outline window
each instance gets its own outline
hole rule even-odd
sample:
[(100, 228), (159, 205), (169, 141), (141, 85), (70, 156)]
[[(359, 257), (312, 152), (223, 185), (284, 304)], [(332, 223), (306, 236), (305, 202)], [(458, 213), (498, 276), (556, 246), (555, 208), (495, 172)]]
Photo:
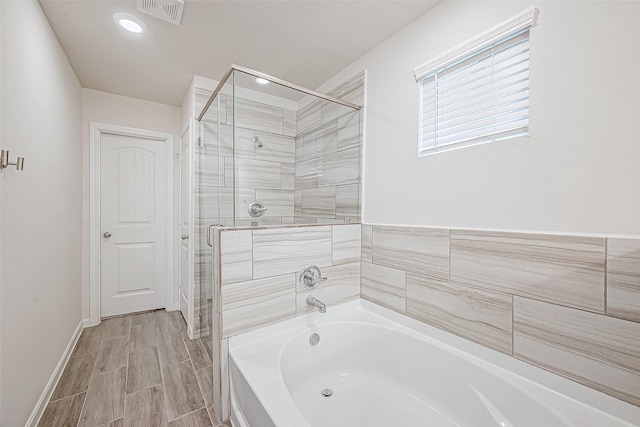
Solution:
[(416, 79), (420, 85), (420, 137), (419, 152), (420, 156), (440, 151), (525, 135), (529, 133), (529, 33), (537, 11), (531, 8), (478, 38), (431, 62), (416, 69)]

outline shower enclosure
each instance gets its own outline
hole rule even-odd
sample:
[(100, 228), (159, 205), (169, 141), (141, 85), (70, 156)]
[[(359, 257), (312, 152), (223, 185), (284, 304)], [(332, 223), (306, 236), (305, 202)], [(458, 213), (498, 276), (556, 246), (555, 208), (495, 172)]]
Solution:
[(246, 68), (234, 65), (224, 76), (214, 91), (196, 90), (197, 134), (195, 152), (195, 260), (196, 314), (195, 334), (201, 337), (210, 354), (214, 345), (211, 316), (214, 309), (213, 272), (218, 257), (214, 256), (212, 226), (253, 228), (298, 226), (308, 224), (359, 223), (361, 216), (362, 106), (364, 94), (364, 73), (352, 77), (325, 95)]

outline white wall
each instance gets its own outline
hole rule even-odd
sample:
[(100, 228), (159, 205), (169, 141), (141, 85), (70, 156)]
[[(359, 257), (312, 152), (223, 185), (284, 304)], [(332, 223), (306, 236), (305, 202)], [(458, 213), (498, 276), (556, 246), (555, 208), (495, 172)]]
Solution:
[[(181, 132), (181, 109), (177, 107), (83, 88), (82, 93), (82, 137), (83, 141), (82, 158), (82, 184), (83, 193), (82, 214), (82, 239), (83, 253), (82, 276), (82, 315), (84, 319), (89, 319), (89, 183), (89, 168), (90, 122), (97, 122), (170, 133), (174, 135), (174, 153), (178, 153), (178, 145)], [(174, 155), (174, 177), (178, 166)], [(173, 285), (173, 277), (169, 277), (167, 283)], [(177, 292), (174, 293), (175, 300), (177, 303)]]
[(0, 385), (1, 409), (0, 426), (23, 426), (35, 406), (81, 319), (80, 289), (81, 277), (81, 87), (36, 0), (2, 2), (1, 33), (2, 149), (10, 149), (12, 161), (18, 155), (25, 157), (24, 172), (9, 168), (0, 172), (0, 181), (2, 202), (0, 218), (1, 282), (1, 381)]
[(492, 27), (532, 4), (528, 2), (443, 2), (348, 67), (320, 88), (325, 89), (365, 68), (367, 72), (367, 94), (363, 222), (370, 223), (421, 225), (427, 226), (574, 233), (640, 235), (640, 198), (637, 185), (640, 181), (640, 102), (640, 51), (637, 47), (640, 34), (637, 18), (640, 14), (640, 2), (533, 2), (540, 9), (539, 24), (531, 33), (531, 67), (530, 136), (417, 158), (418, 87), (412, 76), (414, 67)]

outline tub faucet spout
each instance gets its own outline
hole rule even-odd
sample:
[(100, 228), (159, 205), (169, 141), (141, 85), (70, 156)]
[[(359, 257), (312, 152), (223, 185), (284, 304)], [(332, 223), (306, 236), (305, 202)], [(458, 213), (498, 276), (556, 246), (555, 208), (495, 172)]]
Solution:
[(306, 303), (309, 305), (316, 307), (320, 313), (325, 313), (326, 311), (326, 304), (311, 295), (309, 295), (306, 299)]

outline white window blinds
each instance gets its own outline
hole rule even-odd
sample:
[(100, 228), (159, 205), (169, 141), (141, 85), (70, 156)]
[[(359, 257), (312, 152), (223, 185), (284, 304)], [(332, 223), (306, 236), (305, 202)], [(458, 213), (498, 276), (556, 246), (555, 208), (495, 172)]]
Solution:
[(418, 76), (420, 85), (420, 138), (419, 155), (528, 134), (529, 118), (529, 28), (531, 24), (506, 35), (502, 32), (499, 37), (494, 37), (480, 46), (476, 43), (473, 50), (465, 49), (464, 54), (453, 58), (449, 54), (445, 63), (441, 63)]

